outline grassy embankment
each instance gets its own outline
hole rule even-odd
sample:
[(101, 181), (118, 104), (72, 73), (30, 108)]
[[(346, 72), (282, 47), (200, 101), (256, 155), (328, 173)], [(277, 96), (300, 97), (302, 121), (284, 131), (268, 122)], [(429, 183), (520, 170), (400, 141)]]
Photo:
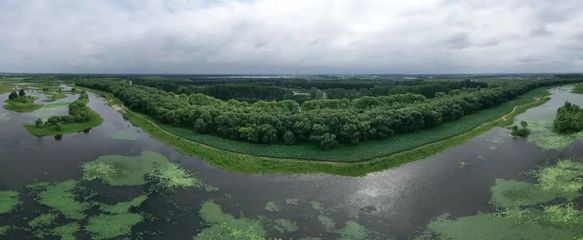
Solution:
[(576, 93), (583, 94), (583, 83), (578, 83), (580, 84), (576, 84), (572, 91), (574, 93)]
[[(284, 158), (277, 158), (261, 156), (224, 150), (210, 145), (178, 136), (166, 130), (146, 116), (133, 112), (121, 107), (121, 102), (109, 93), (101, 92), (102, 96), (106, 97), (109, 105), (119, 110), (123, 116), (135, 125), (142, 128), (153, 137), (161, 141), (174, 146), (187, 154), (198, 156), (212, 164), (226, 170), (231, 171), (256, 174), (269, 173), (313, 173), (317, 172), (350, 176), (360, 176), (371, 172), (378, 171), (423, 158), (464, 142), (493, 128), (512, 124), (514, 117), (530, 108), (540, 105), (547, 101), (549, 93), (546, 89), (536, 89), (521, 96), (517, 99), (496, 107), (467, 116), (455, 122), (444, 124), (435, 128), (393, 138), (383, 143), (386, 150), (396, 145), (400, 150), (391, 151), (387, 155), (364, 160), (351, 162), (346, 160), (342, 161), (345, 157), (337, 159), (341, 161), (324, 161), (304, 160), (290, 157)], [(350, 152), (350, 156), (375, 153), (368, 148), (383, 149), (378, 143), (364, 144), (359, 147), (359, 152)], [(334, 151), (346, 152), (340, 146), (330, 151), (319, 151), (321, 155), (336, 156), (340, 155)], [(265, 146), (253, 145), (265, 150)], [(266, 146), (276, 148), (280, 146), (279, 145)], [(232, 141), (225, 141), (224, 146)], [(249, 144), (239, 143), (248, 146)]]
[[(69, 133), (79, 132), (88, 129), (98, 126), (103, 122), (103, 118), (97, 113), (88, 107), (89, 112), (91, 117), (89, 121), (83, 122), (79, 122), (62, 124), (61, 128), (57, 129), (50, 127), (46, 126), (38, 127), (33, 124), (28, 124), (24, 127), (32, 134), (36, 136), (46, 136), (63, 135)], [(84, 102), (84, 104), (88, 104), (89, 100), (88, 98), (80, 100)]]
[(15, 99), (11, 100), (5, 100), (4, 108), (15, 112), (31, 112), (36, 110), (42, 107), (42, 106), (43, 105), (34, 103), (34, 101), (38, 98), (31, 96), (20, 96)]

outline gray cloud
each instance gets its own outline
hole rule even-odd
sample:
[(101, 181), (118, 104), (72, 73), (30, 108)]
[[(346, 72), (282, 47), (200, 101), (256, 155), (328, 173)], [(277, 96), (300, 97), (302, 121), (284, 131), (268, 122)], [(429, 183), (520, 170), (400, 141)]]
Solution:
[(45, 0), (2, 0), (0, 6), (0, 72), (92, 72), (115, 73), (295, 73), (297, 68), (304, 73), (435, 73), (478, 72), (528, 72), (581, 71), (583, 65), (580, 52), (576, 53), (572, 49), (581, 49), (581, 41), (577, 40), (582, 31), (583, 15), (576, 10), (583, 8), (583, 2), (576, 0), (511, 0), (507, 1), (487, 0), (454, 1), (448, 0), (420, 1), (378, 0), (232, 0), (103, 0), (99, 1)]

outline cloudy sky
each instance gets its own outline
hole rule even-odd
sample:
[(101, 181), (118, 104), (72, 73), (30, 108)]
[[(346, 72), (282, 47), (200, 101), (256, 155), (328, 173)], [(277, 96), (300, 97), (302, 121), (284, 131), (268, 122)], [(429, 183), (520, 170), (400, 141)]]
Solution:
[(0, 0), (0, 72), (133, 73), (240, 73), (244, 74), (295, 73), (298, 68), (301, 73), (484, 73), (507, 72), (583, 72), (583, 1), (579, 0), (434, 0), (230, 0), (109, 0)]

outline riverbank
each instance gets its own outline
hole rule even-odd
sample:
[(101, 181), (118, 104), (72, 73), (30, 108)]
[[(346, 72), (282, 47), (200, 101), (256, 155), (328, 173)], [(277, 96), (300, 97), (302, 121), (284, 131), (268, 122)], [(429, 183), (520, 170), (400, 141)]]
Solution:
[[(37, 126), (34, 124), (28, 124), (24, 126), (28, 131), (28, 132), (37, 137), (46, 136), (64, 135), (65, 134), (84, 131), (98, 126), (103, 122), (103, 118), (97, 113), (90, 108), (88, 106), (87, 108), (90, 116), (89, 121), (82, 122), (66, 123), (62, 124), (60, 128), (56, 128), (45, 126)], [(85, 105), (89, 103), (89, 99), (83, 99), (79, 101), (82, 101)]]
[[(495, 127), (505, 126), (512, 123), (514, 117), (530, 108), (543, 104), (549, 99), (547, 89), (536, 89), (523, 95), (516, 100), (511, 101), (513, 105), (497, 106), (500, 115), (493, 119), (485, 119), (475, 127), (468, 130), (455, 125), (449, 125), (453, 128), (443, 128), (439, 131), (452, 131), (456, 129), (465, 129), (461, 133), (447, 138), (422, 145), (391, 154), (362, 161), (349, 162), (319, 161), (291, 158), (275, 158), (235, 152), (222, 149), (173, 134), (148, 117), (122, 107), (121, 102), (108, 93), (92, 90), (99, 93), (107, 99), (108, 104), (116, 109), (127, 119), (135, 125), (143, 129), (153, 137), (161, 141), (174, 146), (187, 154), (200, 157), (210, 163), (225, 170), (255, 174), (270, 173), (313, 173), (317, 172), (350, 176), (360, 176), (369, 173), (397, 166), (404, 163), (424, 158), (456, 145), (460, 144)], [(428, 133), (416, 136), (417, 140), (426, 137)], [(507, 112), (502, 111), (509, 107)]]

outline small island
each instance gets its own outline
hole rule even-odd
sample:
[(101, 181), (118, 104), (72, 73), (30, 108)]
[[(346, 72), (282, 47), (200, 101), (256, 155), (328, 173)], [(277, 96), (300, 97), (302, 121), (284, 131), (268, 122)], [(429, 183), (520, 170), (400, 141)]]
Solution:
[(4, 108), (15, 112), (31, 112), (36, 110), (42, 107), (42, 105), (38, 104), (35, 103), (36, 97), (32, 96), (26, 96), (26, 93), (24, 89), (20, 89), (18, 93), (16, 92), (11, 92), (8, 99), (5, 102)]
[(54, 116), (45, 121), (39, 118), (32, 124), (25, 125), (25, 128), (32, 134), (36, 136), (47, 136), (62, 135), (68, 133), (83, 131), (100, 125), (103, 121), (102, 117), (87, 106), (89, 99), (87, 93), (81, 92), (78, 99), (70, 104), (69, 105), (69, 115)]
[(564, 106), (560, 107), (557, 111), (557, 115), (553, 123), (554, 129), (559, 133), (574, 133), (583, 130), (583, 109), (576, 105), (569, 102), (565, 102)]

